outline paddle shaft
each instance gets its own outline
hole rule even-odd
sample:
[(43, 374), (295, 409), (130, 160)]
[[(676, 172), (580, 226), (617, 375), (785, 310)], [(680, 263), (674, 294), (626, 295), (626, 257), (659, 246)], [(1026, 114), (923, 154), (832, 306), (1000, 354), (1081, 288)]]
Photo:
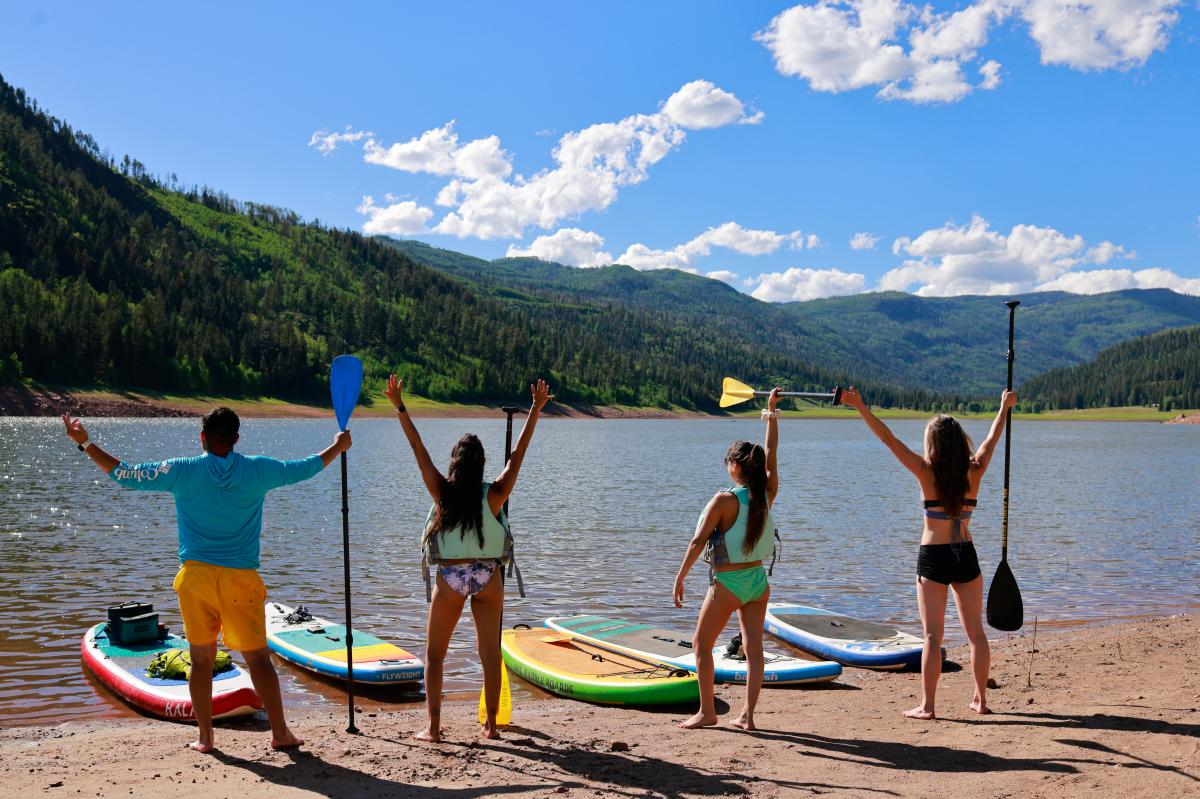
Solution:
[[(1010, 471), (1011, 435), (1011, 407), (1006, 412), (1004, 463), (1004, 478), (1002, 512), (1002, 562), (1007, 562)], [(1015, 300), (1005, 302), (1009, 309), (1009, 320), (1006, 389), (1011, 391), (1013, 381), (1015, 310), (1020, 303)]]
[[(840, 399), (841, 391), (837, 391), (828, 393), (812, 392), (780, 392), (779, 396), (784, 397), (791, 397), (811, 399), (831, 401), (837, 404)], [(772, 392), (757, 390), (753, 392), (754, 396), (769, 396)]]
[[(506, 415), (506, 424), (505, 453), (504, 458), (506, 466), (511, 458), (512, 442), (512, 422), (514, 414), (519, 413), (521, 408), (512, 406), (505, 406), (501, 409)], [(497, 643), (498, 647), (502, 647), (503, 618), (503, 606), (501, 609), (499, 631)], [(507, 498), (503, 506), (505, 515), (507, 517), (509, 506), (509, 502)], [(502, 580), (505, 573), (503, 574), (504, 564), (500, 565)], [(501, 659), (501, 669), (505, 669), (503, 659)], [(499, 713), (499, 703), (497, 709)]]
[[(507, 465), (511, 457), (513, 424), (513, 418), (514, 414), (520, 413), (522, 409), (512, 406), (505, 406), (500, 409), (505, 413), (507, 418), (506, 423), (505, 454), (505, 464)], [(503, 506), (507, 515), (509, 504), (507, 498)]]
[(345, 637), (347, 658), (348, 706), (349, 717), (347, 731), (351, 734), (358, 734), (359, 731), (355, 724), (355, 706), (353, 668), (353, 643), (350, 580), (349, 539), (347, 456), (343, 451), (340, 456), (341, 472), (344, 580), (346, 620), (345, 621), (346, 633)]
[(654, 667), (671, 671), (678, 670), (687, 671), (687, 670), (669, 663), (657, 661), (615, 648), (611, 648), (587, 639), (569, 636), (569, 642), (578, 647), (590, 647), (606, 653), (618, 656)]

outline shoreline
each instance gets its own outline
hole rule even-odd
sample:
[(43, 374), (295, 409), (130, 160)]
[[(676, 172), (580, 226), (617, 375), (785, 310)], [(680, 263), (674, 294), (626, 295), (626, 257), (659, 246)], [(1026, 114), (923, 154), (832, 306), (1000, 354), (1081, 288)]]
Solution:
[(271, 752), (262, 720), (217, 723), (219, 754), (205, 757), (184, 748), (193, 733), (189, 726), (139, 717), (0, 729), (0, 780), (16, 795), (214, 795), (251, 799), (318, 795), (391, 796), (590, 796), (604, 795), (682, 797), (739, 794), (754, 796), (925, 796), (944, 792), (949, 778), (960, 795), (1058, 797), (1118, 793), (1125, 796), (1179, 796), (1200, 786), (1200, 617), (1192, 614), (1049, 632), (1039, 628), (1035, 647), (1031, 627), (993, 641), (991, 716), (970, 713), (970, 671), (965, 647), (950, 648), (949, 659), (965, 668), (948, 668), (940, 684), (937, 722), (903, 720), (900, 711), (915, 704), (920, 674), (849, 670), (827, 687), (764, 689), (756, 719), (761, 730), (746, 734), (727, 725), (741, 703), (741, 687), (717, 686), (720, 727), (688, 733), (674, 728), (688, 708), (653, 711), (591, 705), (557, 698), (517, 704), (502, 742), (479, 738), (474, 700), (447, 700), (444, 706), (445, 743), (421, 744), (408, 737), (424, 720), (421, 706), (368, 707), (360, 719), (362, 736), (346, 736), (344, 709), (289, 709), (290, 724), (309, 742), (300, 753)]
[[(236, 398), (200, 395), (174, 395), (135, 389), (125, 391), (12, 385), (0, 387), (0, 417), (51, 417), (66, 413), (77, 416), (129, 418), (196, 418), (217, 405), (229, 405), (243, 418), (274, 419), (326, 418), (332, 414), (330, 407), (272, 398)], [(573, 419), (697, 419), (720, 420), (757, 418), (757, 410), (713, 413), (674, 408), (610, 406), (572, 406), (556, 403), (542, 412), (546, 417)], [(1117, 421), (1185, 425), (1200, 424), (1200, 410), (1158, 411), (1149, 408), (1127, 407), (1012, 414), (1018, 421)], [(413, 418), (491, 418), (503, 413), (498, 405), (445, 403), (414, 396), (405, 401)], [(859, 419), (851, 409), (814, 407), (782, 411), (782, 419)], [(368, 395), (369, 404), (357, 406), (355, 413), (357, 418), (390, 418), (394, 412), (382, 395)], [(898, 409), (872, 409), (882, 419), (929, 418), (933, 412)], [(995, 412), (953, 414), (960, 419), (992, 419)]]

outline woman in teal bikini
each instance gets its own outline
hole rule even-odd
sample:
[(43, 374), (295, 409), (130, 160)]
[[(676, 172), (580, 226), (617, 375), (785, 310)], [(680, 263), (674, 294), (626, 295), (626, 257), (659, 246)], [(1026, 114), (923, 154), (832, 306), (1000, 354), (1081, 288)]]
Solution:
[(715, 725), (713, 646), (732, 614), (737, 612), (748, 669), (745, 707), (731, 723), (740, 729), (755, 730), (753, 715), (762, 684), (764, 667), (763, 642), (765, 616), (770, 593), (763, 561), (773, 553), (775, 526), (769, 512), (778, 490), (777, 457), (778, 428), (775, 410), (781, 389), (775, 387), (768, 398), (767, 429), (763, 447), (742, 440), (732, 444), (724, 459), (733, 488), (716, 494), (705, 507), (674, 582), (673, 598), (676, 608), (682, 608), (685, 577), (707, 546), (710, 550), (714, 581), (704, 600), (693, 637), (701, 704), (699, 712), (679, 725), (689, 729)]
[(392, 374), (385, 389), (415, 456), (425, 485), (433, 500), (422, 543), (427, 556), (438, 565), (427, 622), (425, 677), (428, 717), (428, 727), (415, 735), (416, 739), (435, 742), (441, 739), (440, 721), (444, 660), (451, 637), (468, 599), (475, 622), (478, 651), (484, 675), (486, 702), (485, 738), (500, 738), (496, 722), (501, 684), (500, 628), (504, 597), (502, 561), (508, 556), (510, 539), (502, 510), (513, 488), (542, 408), (553, 397), (544, 379), (531, 386), (532, 402), (526, 422), (510, 458), (493, 483), (484, 481), (484, 451), (478, 436), (464, 434), (453, 447), (447, 476), (443, 476), (433, 463), (407, 411), (403, 399), (403, 382)]

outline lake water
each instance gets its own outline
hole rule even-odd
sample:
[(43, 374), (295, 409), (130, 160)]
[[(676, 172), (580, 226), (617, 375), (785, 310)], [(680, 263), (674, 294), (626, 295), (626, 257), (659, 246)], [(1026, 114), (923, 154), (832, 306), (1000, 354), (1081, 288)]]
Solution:
[[(177, 565), (174, 506), (170, 496), (120, 490), (68, 442), (57, 419), (2, 418), (0, 422), (0, 723), (48, 723), (75, 717), (133, 714), (84, 673), (77, 650), (84, 629), (102, 619), (106, 606), (130, 599), (150, 599), (174, 630), (182, 630), (171, 583)], [(684, 632), (691, 630), (706, 584), (704, 564), (692, 570), (685, 610), (673, 609), (670, 596), (674, 573), (701, 507), (726, 481), (722, 457), (731, 440), (762, 437), (758, 420), (542, 420), (526, 460), (510, 511), (529, 598), (520, 600), (511, 582), (505, 623), (535, 623), (547, 616), (591, 611), (640, 618)], [(1171, 613), (1200, 606), (1200, 427), (1147, 424), (1037, 422), (1014, 428), (1009, 556), (1024, 596), (1027, 624), (1093, 623), (1131, 615)], [(859, 421), (794, 420), (781, 423), (781, 490), (774, 512), (785, 542), (772, 582), (772, 598), (817, 605), (920, 632), (913, 586), (922, 509), (916, 483)], [(354, 422), (350, 459), (351, 529), (355, 625), (420, 652), (426, 609), (417, 542), (430, 503), (397, 422), (385, 419)], [(261, 569), (270, 597), (336, 620), (343, 615), (340, 484), (336, 464), (312, 481), (272, 493), (265, 509)], [(199, 449), (197, 420), (91, 419), (88, 432), (110, 452), (131, 462), (195, 453)], [(322, 449), (333, 436), (333, 421), (246, 420), (240, 451), (295, 458)], [(465, 430), (483, 437), (493, 476), (503, 459), (502, 419), (421, 419), (417, 423), (436, 462), (444, 468), (452, 442)], [(987, 581), (999, 560), (1003, 452), (998, 453), (984, 482), (971, 527)], [(472, 625), (465, 615), (448, 658), (448, 691), (479, 690)], [(289, 705), (344, 702), (340, 687), (282, 664), (278, 665)], [(924, 422), (905, 420), (891, 425), (909, 445), (919, 449)], [(405, 696), (369, 692), (363, 703), (404, 700)], [(967, 430), (978, 441), (986, 432), (985, 422), (969, 421)], [(957, 623), (946, 626), (951, 642), (963, 639)]]

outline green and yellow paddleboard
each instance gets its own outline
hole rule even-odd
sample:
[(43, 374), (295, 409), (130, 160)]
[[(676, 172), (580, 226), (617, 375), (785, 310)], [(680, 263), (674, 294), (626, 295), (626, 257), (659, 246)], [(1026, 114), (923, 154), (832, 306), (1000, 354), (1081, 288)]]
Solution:
[(544, 628), (504, 630), (501, 642), (502, 655), (509, 669), (521, 678), (550, 692), (569, 698), (598, 703), (626, 705), (656, 705), (695, 702), (699, 696), (697, 680), (694, 674), (662, 661), (619, 652), (565, 633)]

